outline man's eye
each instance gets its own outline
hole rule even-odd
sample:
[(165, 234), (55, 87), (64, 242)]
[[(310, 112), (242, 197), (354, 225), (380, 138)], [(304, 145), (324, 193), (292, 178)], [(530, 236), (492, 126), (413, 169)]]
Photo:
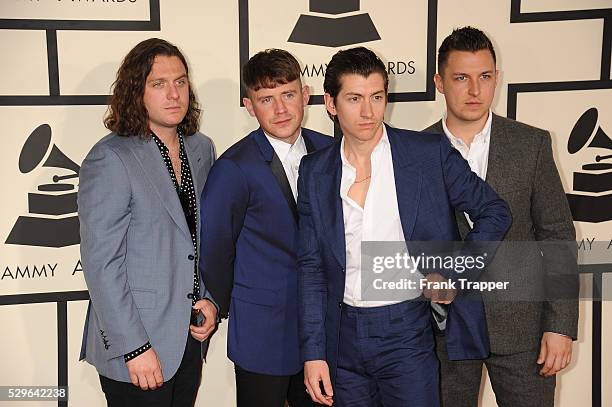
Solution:
[(463, 75), (458, 75), (460, 76), (456, 76), (455, 79), (461, 81), (465, 80), (467, 78)]

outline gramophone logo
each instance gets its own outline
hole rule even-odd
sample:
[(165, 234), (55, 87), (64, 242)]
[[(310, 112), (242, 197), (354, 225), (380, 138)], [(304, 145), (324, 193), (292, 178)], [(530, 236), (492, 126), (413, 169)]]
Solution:
[[(310, 13), (321, 13), (329, 16), (322, 16), (301, 14), (288, 40), (290, 42), (330, 47), (338, 47), (378, 40), (382, 39), (368, 13), (353, 14), (360, 10), (360, 0), (309, 0), (309, 9)], [(351, 15), (338, 16), (347, 13)]]
[(574, 154), (585, 148), (593, 149), (594, 153), (594, 162), (586, 163), (581, 167), (582, 171), (573, 172), (573, 193), (567, 194), (574, 220), (578, 221), (598, 223), (612, 220), (612, 153), (612, 141), (598, 124), (598, 112), (596, 108), (590, 108), (582, 114), (572, 129), (567, 145), (567, 149), (570, 154)]
[(76, 185), (72, 183), (65, 183), (61, 181), (78, 178), (80, 166), (70, 159), (55, 146), (51, 144), (51, 128), (47, 123), (39, 126), (30, 134), (21, 151), (19, 158), (19, 170), (23, 175), (41, 167), (58, 169), (60, 173), (69, 172), (64, 175), (55, 175), (46, 183), (37, 186), (37, 191), (28, 193), (28, 215), (19, 216), (10, 233), (5, 243), (9, 244), (50, 247), (63, 247), (80, 243), (79, 230), (79, 222), (77, 214), (77, 198)]

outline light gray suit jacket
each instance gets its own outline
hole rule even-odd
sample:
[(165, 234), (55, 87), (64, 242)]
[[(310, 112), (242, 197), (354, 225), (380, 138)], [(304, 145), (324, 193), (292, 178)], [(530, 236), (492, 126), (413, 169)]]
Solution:
[[(560, 262), (570, 263), (575, 255), (571, 245), (566, 245), (567, 251), (552, 253), (539, 249), (537, 245), (516, 244), (512, 242), (561, 241), (575, 242), (575, 231), (570, 210), (552, 154), (550, 134), (546, 131), (493, 114), (486, 182), (508, 203), (512, 214), (513, 222), (493, 261), (483, 274), (481, 280), (509, 281), (519, 298), (532, 298), (531, 301), (517, 301), (503, 296), (513, 296), (512, 290), (507, 293), (484, 293), (483, 297), (492, 353), (509, 354), (538, 348), (543, 331), (554, 332), (577, 338), (578, 309), (577, 292), (578, 278), (575, 264), (564, 272), (576, 275), (570, 277), (570, 284), (576, 284), (576, 297), (564, 300), (544, 301), (532, 301), (542, 294), (544, 287), (550, 280)], [(461, 235), (465, 236), (470, 229), (463, 213), (457, 213), (457, 219)], [(441, 120), (424, 131), (444, 134)]]
[[(84, 274), (91, 298), (86, 318), (80, 357), (95, 366), (99, 374), (114, 380), (131, 382), (123, 356), (150, 341), (160, 360), (165, 381), (170, 379), (177, 370), (183, 355), (188, 335), (192, 302), (188, 295), (193, 292), (193, 280), (195, 255), (192, 240), (178, 196), (158, 148), (153, 140), (144, 140), (139, 137), (126, 137), (110, 134), (98, 142), (87, 155), (81, 167), (78, 200), (81, 241), (80, 248)], [(200, 196), (210, 168), (215, 160), (215, 151), (211, 139), (199, 133), (184, 138), (195, 189), (198, 209), (198, 237), (200, 221)], [(204, 342), (203, 355), (208, 344)], [(200, 281), (202, 293), (205, 286)]]

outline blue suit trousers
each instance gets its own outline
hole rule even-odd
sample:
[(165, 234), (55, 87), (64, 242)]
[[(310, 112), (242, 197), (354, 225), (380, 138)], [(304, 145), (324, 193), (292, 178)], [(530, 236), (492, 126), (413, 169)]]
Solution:
[(342, 303), (337, 374), (334, 389), (334, 406), (343, 407), (434, 407), (439, 406), (439, 364), (435, 352), (435, 341), (431, 323), (429, 302), (418, 299), (380, 307), (353, 307)]

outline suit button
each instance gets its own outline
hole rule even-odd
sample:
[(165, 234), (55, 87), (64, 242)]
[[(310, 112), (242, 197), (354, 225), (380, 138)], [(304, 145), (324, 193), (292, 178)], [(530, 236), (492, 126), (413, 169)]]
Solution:
[(189, 299), (193, 299), (194, 295), (194, 294), (190, 292), (191, 293), (187, 293), (187, 298)]
[(194, 260), (195, 257), (191, 254), (189, 255), (188, 256), (188, 260)]
[(342, 308), (343, 303), (341, 302), (338, 303), (339, 308)]

